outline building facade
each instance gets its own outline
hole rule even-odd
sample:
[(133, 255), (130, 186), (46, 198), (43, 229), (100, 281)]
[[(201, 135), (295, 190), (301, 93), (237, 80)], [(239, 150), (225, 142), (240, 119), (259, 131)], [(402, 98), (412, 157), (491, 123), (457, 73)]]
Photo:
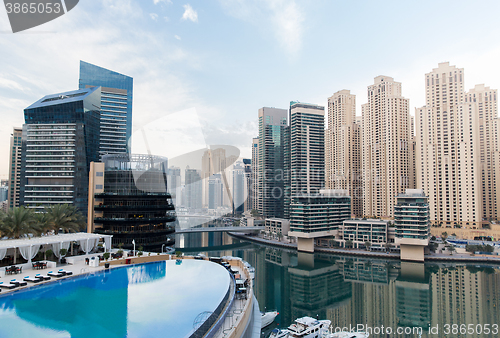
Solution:
[(202, 209), (202, 180), (200, 170), (194, 169), (190, 169), (188, 165), (185, 170), (185, 182), (183, 196), (185, 198), (184, 205), (187, 209), (193, 211)]
[(124, 249), (134, 249), (133, 240), (138, 248), (142, 246), (145, 251), (160, 251), (163, 245), (173, 244), (175, 228), (175, 209), (170, 195), (167, 191), (167, 162), (166, 158), (149, 155), (141, 155), (115, 154), (103, 156), (101, 163), (91, 162), (89, 185), (88, 228), (88, 232), (112, 235), (112, 244), (116, 246), (123, 244)]
[(87, 210), (88, 192), (88, 183), (90, 164), (99, 160), (100, 86), (86, 89), (45, 96), (24, 110), (25, 122), (22, 140), (20, 204), (41, 212), (45, 207), (63, 203), (72, 204), (83, 212)]
[(291, 102), (290, 111), (290, 185), (291, 189), (290, 193), (292, 199), (296, 196), (304, 194), (315, 194), (324, 188), (325, 178), (325, 131), (324, 133), (325, 114), (324, 107), (316, 105), (297, 102)]
[(259, 141), (258, 137), (252, 139), (252, 164), (251, 183), (249, 187), (251, 198), (251, 205), (250, 210), (260, 210), (258, 202), (259, 202), (258, 193), (258, 183), (259, 167), (258, 163), (259, 155), (259, 151), (258, 144), (259, 146)]
[(356, 100), (355, 95), (351, 94), (349, 90), (341, 90), (332, 95), (328, 100), (328, 126), (325, 132), (326, 153), (325, 154), (325, 189), (347, 189), (351, 198), (351, 213), (356, 216), (360, 216), (363, 214), (362, 207), (362, 186), (360, 126), (356, 121)]
[(10, 141), (9, 173), (8, 190), (8, 207), (10, 208), (19, 207), (20, 195), (21, 174), (22, 148), (22, 128), (18, 128), (14, 127), (13, 130)]
[[(464, 70), (451, 65), (447, 62), (439, 65), (429, 73), (425, 75), (426, 103), (424, 107), (416, 109), (417, 125), (417, 186), (422, 188), (429, 197), (430, 217), (435, 234), (440, 234), (444, 228), (452, 228), (460, 237), (467, 238), (488, 235), (489, 220), (498, 220), (499, 204), (499, 145), (499, 120), (497, 116), (497, 91), (480, 84), (466, 94), (464, 90)], [(496, 225), (497, 234), (500, 228)]]
[(286, 109), (262, 107), (258, 113), (259, 127), (258, 148), (258, 191), (257, 195), (258, 201), (258, 209), (261, 214), (266, 217), (283, 217), (284, 213), (284, 195), (285, 183), (284, 179), (285, 171), (284, 161), (285, 151), (284, 144), (285, 140), (285, 132), (288, 126), (288, 113)]
[(412, 187), (413, 178), (411, 178), (413, 158), (411, 143), (413, 134), (409, 112), (409, 100), (401, 96), (401, 83), (395, 82), (393, 78), (385, 76), (377, 76), (373, 85), (368, 86), (368, 103), (362, 105), (362, 164), (364, 176), (363, 183), (363, 214), (367, 217), (393, 217), (394, 212), (395, 196)]
[(167, 183), (168, 191), (171, 195), (172, 199), (172, 202), (176, 207), (181, 205), (182, 200), (182, 196), (181, 189), (182, 189), (181, 182), (181, 168), (172, 166), (167, 170)]
[(314, 239), (321, 237), (336, 237), (344, 221), (350, 218), (350, 198), (346, 190), (321, 190), (318, 193), (310, 194), (297, 195), (292, 198), (292, 202), (290, 206), (290, 230), (288, 236), (297, 237), (299, 251), (303, 251), (314, 252)]
[(389, 234), (389, 221), (385, 220), (367, 219), (351, 219), (349, 220), (345, 220), (340, 228), (339, 235), (341, 246), (346, 247), (346, 241), (352, 241), (352, 247), (359, 248), (365, 248), (367, 245), (374, 250), (385, 250), (385, 244), (390, 243)]
[(407, 260), (424, 261), (424, 248), (428, 246), (430, 237), (430, 222), (428, 198), (421, 189), (407, 189), (404, 194), (399, 194), (396, 198), (396, 202), (394, 215), (395, 229), (396, 227), (395, 243), (399, 245), (401, 250), (401, 260)]
[(98, 66), (80, 60), (80, 66), (79, 89), (84, 89), (92, 87), (101, 87), (101, 101), (100, 138), (101, 138), (99, 151), (101, 156), (106, 154), (129, 153), (130, 151), (129, 141), (132, 131), (132, 111), (133, 89), (133, 78)]

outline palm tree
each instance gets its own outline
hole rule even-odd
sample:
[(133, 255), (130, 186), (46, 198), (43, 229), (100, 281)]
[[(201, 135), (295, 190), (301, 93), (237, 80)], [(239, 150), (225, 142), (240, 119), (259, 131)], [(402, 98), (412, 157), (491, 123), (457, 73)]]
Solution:
[(63, 233), (64, 232), (77, 232), (81, 230), (85, 225), (85, 221), (83, 216), (78, 210), (75, 206), (68, 204), (57, 204), (50, 207), (45, 208), (45, 215), (43, 216), (44, 220), (44, 230), (47, 231), (53, 230), (57, 234), (61, 229)]
[(23, 206), (19, 207), (10, 209), (8, 211), (2, 214), (0, 218), (1, 230), (2, 236), (6, 236), (10, 238), (20, 238), (26, 235), (31, 234), (38, 234), (40, 231), (40, 227), (34, 212), (30, 209)]

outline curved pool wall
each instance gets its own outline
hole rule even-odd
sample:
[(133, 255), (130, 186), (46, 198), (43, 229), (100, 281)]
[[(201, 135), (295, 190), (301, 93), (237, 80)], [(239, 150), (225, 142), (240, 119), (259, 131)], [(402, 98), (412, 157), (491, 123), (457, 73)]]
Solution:
[[(214, 318), (213, 323), (218, 323), (225, 303), (233, 299), (231, 286), (233, 282), (228, 271), (218, 264), (206, 261), (184, 260), (179, 264), (175, 261), (163, 261), (116, 268), (55, 281), (2, 295), (0, 293), (0, 337), (145, 337), (157, 337), (184, 338), (191, 337), (199, 328), (206, 327), (199, 318), (205, 319)], [(212, 313), (205, 318), (203, 313)]]

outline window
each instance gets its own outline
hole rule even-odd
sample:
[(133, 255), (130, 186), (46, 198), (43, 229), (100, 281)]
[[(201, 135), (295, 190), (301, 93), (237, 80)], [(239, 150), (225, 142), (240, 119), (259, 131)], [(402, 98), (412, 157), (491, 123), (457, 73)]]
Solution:
[(99, 177), (103, 177), (103, 172), (96, 172), (96, 176)]
[(103, 189), (103, 185), (96, 185), (96, 190)]

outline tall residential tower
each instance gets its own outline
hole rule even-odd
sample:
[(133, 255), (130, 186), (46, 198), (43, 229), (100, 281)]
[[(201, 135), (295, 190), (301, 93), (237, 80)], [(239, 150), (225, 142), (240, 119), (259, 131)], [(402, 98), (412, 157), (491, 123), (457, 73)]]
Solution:
[(395, 82), (393, 78), (385, 76), (377, 76), (373, 85), (368, 86), (368, 103), (362, 105), (362, 163), (364, 175), (363, 186), (363, 214), (368, 217), (392, 217), (394, 213), (395, 198), (397, 194), (402, 193), (409, 188), (413, 188), (412, 168), (413, 156), (411, 143), (413, 135), (411, 128), (411, 119), (409, 113), (409, 100), (403, 97), (401, 91), (401, 83)]
[(363, 215), (362, 206), (362, 190), (360, 128), (359, 123), (356, 123), (356, 102), (355, 95), (351, 94), (349, 90), (341, 90), (332, 95), (328, 100), (328, 127), (325, 131), (326, 154), (325, 155), (325, 183), (326, 189), (339, 189), (348, 190), (351, 200), (351, 213), (357, 216)]

